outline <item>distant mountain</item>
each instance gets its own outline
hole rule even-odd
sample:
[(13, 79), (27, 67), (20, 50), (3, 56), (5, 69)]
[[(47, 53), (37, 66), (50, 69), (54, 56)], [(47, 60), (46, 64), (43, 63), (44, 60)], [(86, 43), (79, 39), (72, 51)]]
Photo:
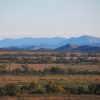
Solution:
[(75, 51), (88, 52), (93, 52), (100, 51), (100, 47), (93, 46), (87, 45), (80, 46), (73, 44), (67, 44), (65, 45), (60, 47), (55, 49), (55, 50), (59, 50), (64, 51), (62, 50), (67, 51)]
[(52, 49), (57, 47), (55, 45), (45, 44), (39, 44), (38, 46), (42, 48), (52, 48)]
[(40, 47), (36, 46), (31, 46), (22, 48), (19, 49), (26, 50), (37, 50), (42, 49)]
[(71, 50), (80, 46), (73, 44), (68, 43), (70, 44), (67, 44), (63, 46), (57, 48), (54, 50)]
[[(100, 43), (100, 38), (93, 37), (91, 36), (90, 36), (85, 35), (81, 36), (77, 38), (70, 38), (65, 40), (59, 44), (60, 46), (63, 45), (70, 43), (80, 45), (91, 45), (96, 43)], [(94, 44), (94, 46), (95, 46), (95, 45)]]
[(45, 47), (49, 47), (51, 45), (52, 48), (53, 46), (54, 45), (59, 44), (61, 42), (67, 39), (65, 38), (55, 37), (53, 38), (27, 38), (13, 39), (9, 39), (11, 38), (4, 39), (0, 41), (0, 47), (6, 47), (11, 46), (9, 47), (13, 46), (16, 47), (25, 45), (29, 46), (27, 45), (32, 46), (38, 46), (39, 45), (40, 47), (40, 44), (42, 48), (43, 47), (42, 44), (48, 45)]
[(48, 48), (43, 48), (36, 46), (28, 46), (30, 47), (21, 48), (21, 50), (53, 50)]
[(71, 44), (75, 44), (80, 46), (85, 45), (96, 46), (100, 46), (100, 38), (93, 37), (91, 36), (84, 35), (79, 37), (74, 38), (76, 37), (68, 38), (68, 39), (60, 37), (46, 38), (26, 38), (12, 39), (8, 38), (1, 40), (0, 41), (0, 47), (16, 47), (21, 48), (25, 47), (23, 48), (27, 47), (36, 46), (42, 48), (49, 48), (54, 49), (65, 45), (69, 43)]
[(100, 48), (100, 43), (92, 43), (88, 45), (95, 46), (99, 46)]

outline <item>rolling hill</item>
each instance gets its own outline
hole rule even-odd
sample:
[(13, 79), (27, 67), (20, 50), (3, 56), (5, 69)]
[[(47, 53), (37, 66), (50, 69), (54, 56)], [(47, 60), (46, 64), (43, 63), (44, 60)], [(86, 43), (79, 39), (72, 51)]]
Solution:
[(65, 45), (60, 47), (55, 49), (55, 50), (66, 51), (75, 51), (88, 52), (98, 52), (99, 51), (100, 53), (100, 47), (95, 46), (85, 45), (80, 46), (73, 44), (67, 44)]
[(80, 46), (73, 44), (68, 43), (70, 44), (67, 44), (63, 46), (57, 48), (54, 50), (71, 50)]

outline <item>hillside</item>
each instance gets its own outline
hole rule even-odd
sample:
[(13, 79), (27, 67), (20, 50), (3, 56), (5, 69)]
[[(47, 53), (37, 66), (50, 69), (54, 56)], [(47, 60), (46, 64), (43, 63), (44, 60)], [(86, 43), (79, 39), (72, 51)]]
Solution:
[(85, 45), (80, 46), (73, 44), (67, 44), (65, 45), (60, 47), (55, 49), (55, 50), (68, 51), (76, 51), (89, 52), (96, 51), (100, 51), (100, 47), (95, 46)]
[(70, 44), (67, 44), (63, 46), (57, 48), (54, 50), (71, 50), (78, 47), (78, 45), (72, 44), (68, 43)]
[(92, 46), (86, 45), (82, 45), (84, 46), (79, 46), (79, 47), (72, 50), (76, 51), (89, 52), (96, 51), (100, 51), (100, 47)]

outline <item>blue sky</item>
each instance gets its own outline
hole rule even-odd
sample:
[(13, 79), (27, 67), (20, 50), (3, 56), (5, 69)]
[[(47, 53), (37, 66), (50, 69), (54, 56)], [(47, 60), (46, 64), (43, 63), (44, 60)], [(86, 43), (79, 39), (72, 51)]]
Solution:
[(67, 38), (72, 37), (76, 37), (84, 35), (88, 35), (98, 37), (100, 38), (100, 0), (0, 0), (0, 39), (7, 38), (13, 38), (32, 37), (65, 37)]

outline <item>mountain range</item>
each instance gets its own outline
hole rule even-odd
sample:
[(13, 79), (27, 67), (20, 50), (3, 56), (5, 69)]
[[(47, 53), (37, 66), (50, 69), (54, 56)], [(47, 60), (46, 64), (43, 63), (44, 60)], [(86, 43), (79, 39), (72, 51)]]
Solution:
[[(66, 49), (64, 48), (68, 48), (66, 50), (72, 50), (72, 49), (78, 51), (76, 50), (87, 51), (89, 50), (90, 47), (90, 51), (92, 49), (93, 51), (93, 48), (97, 48), (95, 49), (99, 50), (100, 44), (100, 38), (95, 37), (86, 35), (82, 35), (84, 36), (77, 37), (65, 38), (61, 37), (45, 38), (30, 38), (26, 37), (28, 38), (24, 37), (26, 38), (12, 39), (8, 38), (1, 40), (0, 41), (0, 47), (3, 48), (7, 48), (18, 49), (22, 49), (29, 50), (27, 49), (33, 50), (42, 49), (40, 50), (51, 49), (60, 50), (64, 50)], [(88, 50), (87, 49), (85, 50), (85, 48), (88, 48)]]
[(49, 48), (47, 47), (52, 48), (53, 48), (53, 46), (60, 43), (65, 40), (67, 39), (65, 38), (58, 37), (50, 38), (28, 38), (24, 37), (26, 38), (13, 39), (7, 38), (0, 41), (0, 47), (14, 47), (12, 46), (17, 47), (23, 47), (27, 46), (25, 47), (30, 46), (37, 46), (45, 48)]

